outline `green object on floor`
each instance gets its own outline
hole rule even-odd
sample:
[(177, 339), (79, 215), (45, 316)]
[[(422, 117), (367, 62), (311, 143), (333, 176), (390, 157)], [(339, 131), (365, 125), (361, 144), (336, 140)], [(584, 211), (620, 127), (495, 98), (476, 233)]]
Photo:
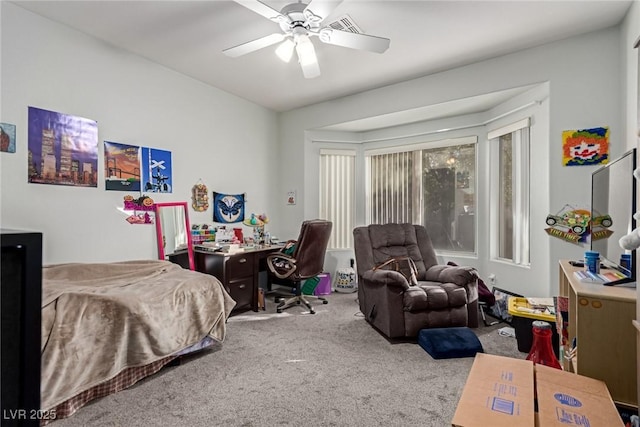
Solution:
[(306, 280), (302, 286), (301, 290), (302, 294), (307, 295), (312, 295), (318, 285), (320, 281), (320, 279), (316, 276)]

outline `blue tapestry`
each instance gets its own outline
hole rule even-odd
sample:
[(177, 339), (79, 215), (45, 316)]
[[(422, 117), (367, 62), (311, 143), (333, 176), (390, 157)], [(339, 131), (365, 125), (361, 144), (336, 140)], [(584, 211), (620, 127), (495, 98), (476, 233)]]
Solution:
[(213, 192), (213, 218), (214, 222), (223, 223), (232, 223), (241, 222), (244, 220), (245, 212), (245, 194), (233, 195), (224, 194)]

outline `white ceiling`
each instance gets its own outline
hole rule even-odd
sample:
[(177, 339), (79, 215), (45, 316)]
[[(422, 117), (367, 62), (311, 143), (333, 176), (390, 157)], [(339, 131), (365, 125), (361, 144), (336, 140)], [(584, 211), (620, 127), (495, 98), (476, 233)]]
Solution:
[[(324, 44), (313, 38), (322, 74), (316, 79), (304, 79), (297, 62), (283, 63), (274, 54), (274, 45), (238, 58), (227, 57), (221, 50), (279, 31), (278, 25), (233, 1), (95, 1), (13, 1), (19, 6), (93, 36), (208, 84), (276, 111), (285, 111), (426, 75), (572, 36), (616, 25), (622, 20), (633, 0), (573, 1), (542, 0), (534, 1), (454, 1), (344, 0), (324, 22), (329, 22), (348, 14), (364, 33), (391, 39), (390, 47), (383, 55)], [(292, 1), (262, 1), (278, 11)]]

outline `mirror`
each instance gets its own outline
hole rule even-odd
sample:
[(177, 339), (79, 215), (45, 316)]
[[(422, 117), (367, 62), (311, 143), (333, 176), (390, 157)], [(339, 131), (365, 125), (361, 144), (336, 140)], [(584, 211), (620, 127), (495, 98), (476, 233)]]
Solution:
[(158, 249), (158, 258), (162, 260), (169, 260), (191, 270), (194, 270), (194, 258), (189, 219), (187, 209), (187, 202), (176, 202), (172, 203), (155, 203), (156, 217), (156, 225)]

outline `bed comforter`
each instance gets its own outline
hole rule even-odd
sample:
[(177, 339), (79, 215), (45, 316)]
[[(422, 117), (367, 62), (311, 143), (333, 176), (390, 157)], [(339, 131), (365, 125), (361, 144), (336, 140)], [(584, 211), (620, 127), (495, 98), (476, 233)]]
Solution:
[(62, 264), (43, 267), (42, 335), (41, 409), (50, 409), (81, 392), (112, 378), (126, 368), (146, 365), (173, 354), (200, 341), (207, 336), (222, 342), (226, 332), (226, 320), (235, 304), (216, 277), (184, 269), (170, 262), (151, 260), (96, 264)]

